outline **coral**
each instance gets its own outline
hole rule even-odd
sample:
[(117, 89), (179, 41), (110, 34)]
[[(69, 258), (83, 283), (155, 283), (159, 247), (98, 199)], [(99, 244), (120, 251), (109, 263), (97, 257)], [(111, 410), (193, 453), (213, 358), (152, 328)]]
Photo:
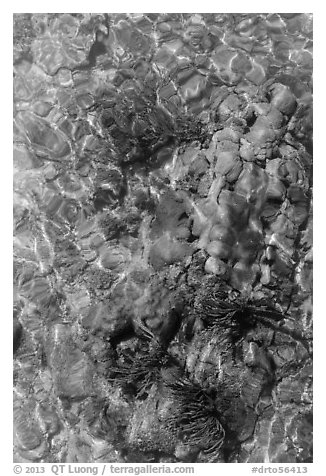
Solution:
[(311, 78), (312, 14), (129, 14), (14, 14), (14, 385), (15, 462), (104, 462), (278, 462), (299, 463), (311, 461), (312, 369), (312, 83)]

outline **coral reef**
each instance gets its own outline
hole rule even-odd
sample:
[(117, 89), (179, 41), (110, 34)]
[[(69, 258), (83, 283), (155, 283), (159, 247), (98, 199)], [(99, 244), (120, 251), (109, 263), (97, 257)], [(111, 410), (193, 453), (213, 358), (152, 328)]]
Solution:
[(312, 14), (77, 14), (14, 14), (14, 374), (14, 459), (18, 462), (130, 462), (301, 463), (312, 461)]

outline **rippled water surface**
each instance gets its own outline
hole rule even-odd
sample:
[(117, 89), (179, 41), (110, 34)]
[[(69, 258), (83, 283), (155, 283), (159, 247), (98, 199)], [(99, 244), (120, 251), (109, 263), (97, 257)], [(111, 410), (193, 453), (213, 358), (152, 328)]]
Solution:
[(312, 366), (311, 362), (312, 226), (312, 14), (14, 14), (14, 391), (15, 461), (56, 462), (312, 462)]

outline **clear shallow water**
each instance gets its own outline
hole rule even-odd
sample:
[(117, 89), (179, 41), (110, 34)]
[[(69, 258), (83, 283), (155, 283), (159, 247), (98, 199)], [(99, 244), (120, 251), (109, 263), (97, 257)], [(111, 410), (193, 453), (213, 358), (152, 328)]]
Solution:
[[(15, 299), (16, 333), (15, 386), (16, 458), (25, 460), (65, 461), (164, 460), (163, 452), (177, 462), (179, 453), (146, 428), (141, 436), (146, 454), (137, 446), (132, 427), (122, 445), (124, 420), (138, 421), (141, 414), (149, 414), (156, 395), (133, 412), (116, 387), (108, 383), (108, 367), (116, 361), (107, 360), (116, 347), (133, 347), (144, 322), (154, 335), (175, 335), (171, 309), (194, 307), (192, 299), (204, 287), (221, 282), (230, 284), (243, 294), (266, 298), (283, 309), (288, 307), (308, 336), (311, 325), (311, 270), (309, 251), (311, 246), (310, 169), (312, 146), (312, 15), (243, 14), (27, 15), (14, 17), (14, 87)], [(309, 393), (309, 368), (302, 364), (298, 371), (298, 389), (293, 386), (293, 373), (281, 378), (281, 386), (275, 386), (278, 399), (272, 415), (261, 417), (254, 436), (254, 450), (243, 449), (232, 457), (239, 461), (293, 461), (310, 459), (310, 410), (299, 416), (298, 409)], [(271, 351), (281, 370), (285, 361), (307, 359), (301, 345), (292, 346), (279, 338)], [(277, 96), (269, 86), (277, 82), (289, 86), (297, 101), (296, 112), (291, 111), (292, 96)], [(182, 363), (186, 331), (182, 326), (171, 346)], [(246, 152), (230, 154), (244, 139), (255, 152), (252, 160)], [(187, 352), (191, 354), (207, 341), (199, 332)], [(307, 429), (307, 433), (287, 452), (292, 433)], [(276, 133), (274, 138), (264, 121), (265, 108), (271, 115)], [(268, 428), (268, 420), (278, 429), (285, 419), (290, 434)], [(219, 207), (220, 222), (212, 224), (211, 205)], [(200, 380), (203, 374), (188, 362), (185, 367)], [(191, 312), (182, 316), (183, 326), (192, 328)], [(106, 427), (108, 418), (117, 427), (111, 434)], [(274, 248), (283, 257), (278, 261), (272, 256)], [(282, 111), (278, 97), (291, 109)], [(117, 423), (116, 412), (123, 414), (123, 422)], [(103, 408), (109, 405), (109, 417), (103, 416)], [(43, 427), (51, 439), (51, 446), (43, 435)], [(286, 402), (286, 415), (277, 409)], [(231, 242), (232, 251), (220, 243)], [(23, 399), (31, 387), (32, 395)], [(73, 436), (77, 427), (81, 436)]]

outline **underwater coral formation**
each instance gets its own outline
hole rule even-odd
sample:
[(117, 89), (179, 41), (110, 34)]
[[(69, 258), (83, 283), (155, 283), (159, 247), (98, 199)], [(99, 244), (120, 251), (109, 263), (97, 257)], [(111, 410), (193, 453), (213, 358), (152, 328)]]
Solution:
[(311, 70), (312, 48), (312, 14), (153, 14), (15, 14), (14, 19), (14, 269), (14, 459), (19, 462), (246, 462), (299, 463), (312, 461), (312, 93)]

